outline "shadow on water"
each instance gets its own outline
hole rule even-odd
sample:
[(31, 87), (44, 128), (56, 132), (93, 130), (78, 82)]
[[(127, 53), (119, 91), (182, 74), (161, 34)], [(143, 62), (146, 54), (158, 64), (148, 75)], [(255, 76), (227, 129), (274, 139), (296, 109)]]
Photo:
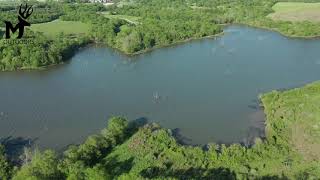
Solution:
[(252, 147), (250, 146), (254, 145), (256, 138), (261, 138), (259, 139), (265, 140), (265, 129), (266, 119), (263, 107), (261, 101), (257, 100), (253, 100), (252, 102), (255, 103), (251, 106), (247, 106), (255, 111), (248, 116), (251, 125), (246, 132), (246, 135), (240, 143), (242, 145), (248, 147)]
[[(257, 138), (260, 138), (261, 140), (265, 140), (266, 136), (265, 135), (265, 115), (262, 107), (260, 102), (256, 100), (255, 104), (253, 109), (255, 110), (253, 113), (248, 116), (251, 126), (247, 129), (246, 134), (242, 140), (237, 142), (227, 142), (219, 140), (214, 142), (207, 142), (210, 143), (215, 143), (220, 145), (223, 144), (229, 146), (235, 143), (238, 143), (246, 147), (250, 147), (254, 145)], [(169, 131), (171, 135), (175, 138), (178, 144), (190, 146), (203, 146), (205, 150), (207, 145), (208, 144), (202, 145), (204, 144), (196, 144), (192, 142), (192, 139), (187, 137), (188, 136), (183, 135), (182, 131), (180, 128), (176, 128)]]
[[(31, 138), (16, 137), (8, 136), (10, 137), (1, 138), (0, 143), (6, 148), (6, 153), (11, 161), (18, 163), (20, 162), (20, 158), (23, 154), (26, 148), (33, 148), (34, 145), (38, 138), (31, 139)], [(252, 118), (256, 120), (259, 119), (259, 121), (255, 122), (256, 126), (253, 126), (249, 128), (246, 138), (239, 143), (247, 147), (248, 147), (254, 144), (254, 140), (258, 137), (263, 138), (264, 136), (264, 119), (258, 118)], [(170, 134), (175, 138), (178, 144), (190, 146), (201, 146), (206, 147), (205, 145), (197, 144), (193, 143), (191, 138), (186, 137), (182, 132), (180, 128), (174, 128), (176, 129), (169, 130)], [(129, 121), (129, 132), (125, 140), (126, 140), (139, 130), (139, 128), (149, 123), (149, 119), (145, 117), (141, 117), (134, 120)], [(63, 152), (68, 149), (69, 146), (74, 145), (80, 145), (78, 144), (70, 144), (56, 151), (62, 155)], [(217, 144), (223, 144), (230, 145), (234, 143), (230, 143), (222, 142), (218, 141)]]
[[(251, 104), (248, 105), (249, 108), (255, 110), (255, 112), (249, 115), (249, 118), (251, 122), (252, 126), (250, 126), (245, 137), (240, 143), (241, 144), (247, 147), (251, 147), (255, 143), (255, 139), (258, 138), (262, 138), (260, 139), (265, 140), (266, 136), (265, 135), (265, 130), (266, 118), (263, 109), (264, 109), (262, 103), (259, 99), (251, 100)], [(276, 90), (281, 92), (290, 90), (301, 87), (307, 84), (308, 83), (300, 83), (299, 85), (289, 86), (284, 88), (280, 88), (276, 89)]]
[(254, 110), (262, 110), (263, 108), (261, 101), (257, 99), (254, 99), (254, 101), (253, 99), (247, 107)]
[(5, 148), (5, 152), (8, 157), (11, 161), (15, 163), (19, 163), (21, 155), (23, 155), (25, 149), (27, 148), (31, 148), (37, 140), (38, 138), (31, 139), (31, 138), (16, 137), (8, 136), (10, 137), (1, 138), (0, 140), (0, 144), (2, 144)]
[(137, 128), (142, 127), (148, 123), (149, 122), (148, 118), (144, 117), (139, 117), (141, 118), (138, 118), (129, 122), (129, 127), (131, 128), (135, 128), (137, 131)]
[[(259, 106), (259, 110), (256, 111), (249, 117), (251, 122), (252, 126), (250, 126), (246, 133), (246, 136), (240, 142), (236, 142), (242, 145), (247, 147), (251, 147), (255, 142), (256, 138), (259, 138), (263, 140), (265, 139), (265, 116), (261, 106)], [(177, 128), (173, 129), (169, 129), (169, 132), (171, 136), (175, 139), (177, 143), (181, 145), (192, 146), (201, 146), (205, 149), (207, 145), (201, 144), (195, 144), (192, 140), (192, 139), (184, 135), (181, 129), (180, 128)], [(134, 133), (138, 130), (137, 128), (141, 127), (147, 124), (149, 121), (146, 117), (142, 117), (135, 120), (131, 121), (130, 120), (131, 126), (136, 126)], [(234, 142), (215, 141), (217, 142), (214, 143), (219, 144), (224, 144), (228, 146), (234, 144)], [(258, 103), (259, 105), (259, 101), (255, 101)]]
[(260, 128), (254, 127), (249, 127), (249, 129), (247, 133), (247, 136), (239, 143), (242, 145), (246, 147), (250, 147), (254, 145), (255, 143), (256, 138), (261, 138), (259, 139), (265, 140), (266, 136), (265, 138), (265, 130)]
[(182, 145), (189, 145), (194, 146), (196, 145), (192, 143), (192, 139), (187, 137), (183, 135), (180, 128), (176, 128), (171, 130), (170, 131), (172, 136), (176, 139), (177, 143), (181, 144)]

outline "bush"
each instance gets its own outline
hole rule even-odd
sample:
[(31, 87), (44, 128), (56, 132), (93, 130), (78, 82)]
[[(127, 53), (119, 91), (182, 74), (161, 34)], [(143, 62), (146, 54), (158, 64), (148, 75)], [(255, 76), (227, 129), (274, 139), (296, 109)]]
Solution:
[(63, 179), (63, 175), (62, 174), (58, 169), (58, 160), (56, 154), (52, 151), (47, 150), (42, 153), (38, 152), (40, 151), (35, 151), (35, 152), (31, 161), (31, 162), (28, 163), (22, 166), (20, 170), (13, 178), (13, 180), (46, 180), (59, 179)]
[(3, 146), (1, 144), (0, 146), (0, 179), (2, 180), (6, 180), (10, 179), (12, 171), (12, 167), (8, 161), (5, 155), (5, 150)]

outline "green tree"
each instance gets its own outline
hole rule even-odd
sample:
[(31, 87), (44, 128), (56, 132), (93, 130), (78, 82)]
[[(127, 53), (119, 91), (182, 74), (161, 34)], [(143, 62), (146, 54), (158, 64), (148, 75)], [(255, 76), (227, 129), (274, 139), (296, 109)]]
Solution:
[(10, 163), (9, 164), (7, 157), (6, 159), (5, 151), (4, 147), (0, 144), (0, 179), (5, 180), (9, 180), (11, 176), (12, 171), (12, 167)]
[(56, 155), (53, 151), (47, 150), (42, 153), (36, 150), (31, 160), (32, 161), (25, 164), (21, 167), (20, 172), (19, 170), (15, 176), (14, 174), (13, 180), (46, 180), (59, 179), (63, 179), (63, 175), (58, 169), (58, 159)]

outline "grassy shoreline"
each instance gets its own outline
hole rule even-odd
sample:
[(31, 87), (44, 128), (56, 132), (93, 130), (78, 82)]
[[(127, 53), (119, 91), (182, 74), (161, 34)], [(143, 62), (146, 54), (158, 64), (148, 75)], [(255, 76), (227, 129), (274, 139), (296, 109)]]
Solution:
[[(265, 30), (266, 30), (278, 33), (283, 36), (288, 38), (299, 39), (320, 39), (320, 35), (312, 36), (306, 36), (292, 35), (284, 33), (280, 30), (276, 28), (270, 28), (266, 26), (262, 26), (246, 23), (233, 23), (236, 24), (249, 27), (254, 28)], [(232, 25), (234, 24), (229, 24)]]

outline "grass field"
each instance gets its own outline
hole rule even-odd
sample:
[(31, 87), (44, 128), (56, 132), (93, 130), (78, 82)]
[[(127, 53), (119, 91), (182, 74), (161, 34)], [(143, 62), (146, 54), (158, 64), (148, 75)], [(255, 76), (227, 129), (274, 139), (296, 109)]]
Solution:
[(133, 24), (139, 24), (139, 20), (142, 18), (133, 16), (121, 15), (112, 15), (108, 12), (104, 12), (103, 15), (108, 18), (113, 19), (121, 19)]
[(71, 35), (77, 35), (86, 34), (89, 32), (90, 28), (91, 27), (87, 24), (80, 22), (72, 21), (68, 21), (54, 20), (56, 21), (48, 22), (49, 23), (32, 24), (31, 29), (34, 31), (43, 32), (43, 34), (50, 37), (54, 37), (58, 35), (59, 33), (63, 32), (64, 34)]
[(267, 136), (274, 136), (287, 142), (296, 150), (300, 153), (305, 160), (310, 161), (314, 160), (319, 161), (320, 159), (320, 88), (320, 82), (315, 82), (315, 83), (307, 85), (303, 87), (282, 92), (274, 91), (266, 94), (262, 96), (262, 101), (264, 105), (267, 118)]
[(280, 3), (276, 3), (273, 7), (273, 9), (275, 12), (267, 16), (275, 20), (294, 21), (305, 21), (316, 22), (320, 22), (320, 3), (312, 3), (292, 2), (278, 2)]
[(123, 0), (119, 1), (117, 4), (116, 2), (118, 8), (119, 6), (120, 8), (124, 6), (129, 6), (135, 4), (134, 0)]
[(6, 1), (0, 0), (0, 5), (1, 7), (6, 6), (13, 6), (20, 5), (20, 3), (16, 1)]

